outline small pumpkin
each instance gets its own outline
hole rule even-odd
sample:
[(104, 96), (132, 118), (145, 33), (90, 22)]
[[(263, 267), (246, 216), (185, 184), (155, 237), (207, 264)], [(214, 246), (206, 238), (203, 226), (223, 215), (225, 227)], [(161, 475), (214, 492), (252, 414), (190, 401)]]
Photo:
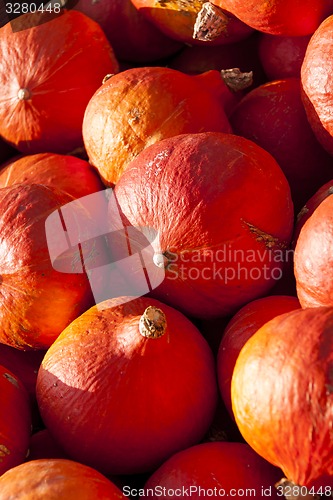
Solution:
[(225, 85), (218, 71), (211, 71), (200, 75), (190, 76), (179, 71), (164, 67), (141, 67), (129, 69), (111, 77), (99, 88), (91, 99), (86, 109), (83, 124), (83, 136), (90, 163), (96, 167), (102, 179), (107, 186), (116, 183), (129, 162), (136, 157), (138, 153), (148, 146), (168, 137), (184, 133), (193, 133), (205, 131), (231, 132), (231, 128), (225, 113), (220, 96), (225, 94)]
[(92, 466), (106, 474), (129, 474), (150, 472), (175, 452), (197, 443), (203, 438), (213, 418), (217, 401), (217, 387), (213, 355), (207, 343), (195, 326), (177, 310), (150, 298), (141, 298), (130, 300), (126, 296), (102, 302), (84, 313), (67, 327), (48, 350), (39, 371), (36, 391), (41, 414), (47, 428), (70, 457)]
[(124, 500), (125, 497), (116, 485), (97, 471), (83, 464), (66, 459), (59, 458), (51, 459), (45, 459), (33, 460), (12, 468), (0, 477), (0, 500), (6, 500), (13, 498), (20, 500), (58, 500), (61, 498), (66, 498), (66, 500), (76, 500), (79, 498), (83, 500)]
[(267, 322), (277, 316), (284, 313), (301, 307), (297, 298), (292, 296), (277, 296), (264, 297), (250, 302), (240, 309), (231, 319), (227, 325), (223, 333), (218, 352), (217, 363), (217, 368), (219, 387), (224, 402), (231, 416), (232, 416), (231, 390), (231, 383), (233, 370), (240, 351), (250, 337), (262, 326)]
[(199, 444), (177, 453), (170, 458), (147, 479), (143, 493), (148, 496), (149, 491), (149, 496), (154, 499), (161, 498), (171, 498), (167, 491), (183, 492), (183, 498), (188, 494), (195, 498), (203, 496), (231, 496), (238, 498), (245, 496), (252, 496), (263, 498), (265, 494), (272, 498), (279, 498), (273, 484), (281, 477), (281, 472), (259, 456), (247, 444), (238, 442), (215, 442)]
[[(310, 308), (291, 311), (276, 317), (261, 327), (244, 345), (237, 359), (233, 373), (231, 390), (233, 411), (239, 430), (249, 445), (261, 456), (282, 470), (287, 480), (298, 487), (303, 486), (310, 488), (315, 484), (319, 486), (325, 484), (329, 475), (332, 485), (333, 467), (333, 436), (332, 432), (333, 412), (332, 368), (333, 364), (333, 308)], [(299, 495), (304, 498), (305, 494), (304, 488)], [(280, 486), (280, 494), (284, 487)]]
[[(288, 183), (280, 168), (271, 155), (251, 141), (232, 134), (206, 132), (199, 134), (185, 134), (160, 141), (141, 152), (127, 167), (116, 185), (114, 192), (125, 226), (133, 226), (157, 235), (152, 243), (153, 253), (147, 266), (165, 269), (165, 277), (162, 283), (151, 292), (151, 296), (168, 303), (193, 317), (210, 318), (234, 314), (239, 307), (267, 292), (281, 276), (285, 255), (291, 236), (293, 224), (293, 210)], [(114, 206), (109, 204), (109, 218), (113, 220)], [(110, 237), (109, 242), (111, 252), (116, 246)]]
[(297, 239), (295, 249), (294, 264), (297, 292), (298, 297), (302, 307), (308, 307), (329, 306), (333, 305), (333, 284), (330, 275), (330, 270), (333, 264), (333, 236), (332, 232), (333, 218), (333, 196), (328, 196), (319, 204), (310, 217), (304, 224)]
[(1, 85), (0, 108), (0, 133), (2, 137), (21, 152), (33, 154), (43, 152), (68, 153), (82, 146), (82, 121), (86, 105), (93, 94), (100, 85), (105, 74), (118, 72), (118, 63), (102, 29), (97, 23), (78, 11), (70, 10), (48, 18), (49, 12), (26, 14), (15, 20), (15, 31), (11, 22), (0, 28), (0, 81)]
[(29, 396), (21, 381), (9, 370), (0, 364), (0, 401), (2, 410), (0, 416), (0, 476), (13, 467), (25, 461), (28, 450), (31, 431), (31, 412)]

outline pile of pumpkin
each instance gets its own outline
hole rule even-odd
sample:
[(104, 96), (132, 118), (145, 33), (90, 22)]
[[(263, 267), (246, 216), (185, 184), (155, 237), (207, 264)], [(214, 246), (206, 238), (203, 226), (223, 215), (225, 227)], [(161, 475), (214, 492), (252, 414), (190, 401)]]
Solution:
[(104, 499), (206, 496), (313, 498), (333, 495), (333, 202), (333, 2), (325, 0), (213, 0), (209, 1), (81, 0), (61, 13), (39, 12), (25, 14), (0, 28), (0, 242), (0, 499)]

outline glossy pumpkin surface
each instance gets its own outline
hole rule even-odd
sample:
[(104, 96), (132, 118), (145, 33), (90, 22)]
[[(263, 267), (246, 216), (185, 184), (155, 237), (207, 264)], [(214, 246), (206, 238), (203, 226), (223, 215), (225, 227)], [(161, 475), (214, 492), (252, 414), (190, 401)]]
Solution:
[[(125, 302), (123, 297), (103, 302), (84, 313), (67, 327), (48, 350), (38, 373), (37, 388), (37, 397), (42, 417), (48, 429), (70, 457), (92, 466), (107, 474), (129, 474), (147, 472), (155, 468), (176, 451), (197, 443), (202, 439), (213, 418), (217, 400), (217, 387), (213, 355), (207, 343), (193, 324), (178, 311), (152, 299), (146, 298), (135, 299)], [(163, 313), (163, 334), (157, 338), (149, 338), (141, 334), (141, 319), (148, 307), (156, 308)]]

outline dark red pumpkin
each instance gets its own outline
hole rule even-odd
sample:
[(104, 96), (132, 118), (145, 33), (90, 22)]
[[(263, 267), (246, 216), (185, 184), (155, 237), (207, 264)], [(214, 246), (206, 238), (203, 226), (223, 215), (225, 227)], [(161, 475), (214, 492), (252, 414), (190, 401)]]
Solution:
[[(267, 292), (280, 277), (287, 246), (291, 236), (293, 221), (293, 211), (288, 184), (280, 168), (271, 155), (251, 141), (231, 134), (204, 133), (200, 134), (186, 134), (164, 140), (144, 150), (128, 166), (115, 187), (115, 194), (119, 207), (123, 214), (124, 224), (147, 230), (152, 229), (156, 237), (152, 244), (154, 252), (150, 266), (165, 267), (165, 280), (150, 294), (194, 317), (208, 318), (232, 314), (241, 306)], [(111, 204), (109, 218), (113, 219), (113, 208)], [(110, 237), (110, 249), (115, 245)]]
[(225, 95), (225, 85), (218, 71), (211, 71), (200, 75), (190, 76), (179, 71), (163, 67), (141, 67), (127, 70), (111, 77), (101, 86), (91, 99), (87, 107), (83, 123), (83, 134), (85, 146), (91, 163), (97, 168), (102, 179), (108, 185), (115, 184), (130, 161), (146, 147), (168, 137), (184, 133), (192, 133), (208, 131), (230, 132), (231, 128), (224, 110), (221, 94)]
[(29, 450), (27, 458), (27, 461), (40, 459), (55, 458), (69, 458), (68, 456), (57, 442), (50, 433), (48, 429), (43, 429), (36, 432), (31, 436), (29, 444)]
[[(0, 311), (0, 341), (4, 343), (20, 349), (46, 349), (71, 321), (94, 303), (87, 274), (83, 272), (79, 249), (77, 245), (70, 246), (68, 242), (63, 248), (64, 231), (61, 226), (51, 225), (50, 233), (56, 243), (57, 248), (62, 249), (62, 254), (59, 258), (58, 271), (53, 267), (45, 227), (45, 222), (49, 215), (74, 199), (68, 195), (49, 187), (39, 184), (17, 184), (13, 186), (0, 189), (0, 230), (1, 236), (0, 259), (1, 290)], [(105, 257), (102, 242), (91, 241), (84, 250), (87, 268)], [(86, 229), (95, 227), (96, 221), (92, 221), (84, 211)], [(74, 221), (72, 230), (75, 231), (76, 226)]]
[(333, 264), (333, 235), (332, 231), (333, 221), (333, 197), (329, 196), (321, 202), (310, 217), (304, 224), (300, 232), (296, 242), (294, 261), (295, 263), (295, 273), (298, 299), (303, 307), (333, 306), (333, 283), (331, 277), (331, 271)]
[(59, 459), (40, 459), (27, 462), (11, 469), (0, 477), (0, 500), (7, 500), (10, 498), (14, 498), (18, 500), (58, 500), (61, 498), (68, 500), (95, 500), (99, 499), (108, 500), (124, 500), (125, 497), (116, 485), (97, 471), (80, 463), (65, 459), (57, 458)]
[(269, 82), (250, 91), (239, 103), (235, 108), (230, 118), (234, 132), (253, 141), (273, 155), (285, 174), (290, 186), (295, 209), (298, 212), (314, 192), (324, 183), (331, 179), (333, 171), (333, 159), (322, 147), (317, 140), (308, 122), (301, 97), (300, 78), (289, 78), (281, 80)]
[(332, 110), (333, 106), (333, 83), (331, 77), (333, 69), (333, 14), (322, 22), (311, 38), (306, 50), (301, 70), (302, 93), (303, 101), (309, 121), (318, 139), (328, 152), (333, 156), (333, 114)]
[(97, 1), (85, 0), (78, 0), (75, 4), (75, 9), (82, 12), (97, 22), (103, 29), (115, 52), (116, 57), (122, 61), (130, 61), (138, 63), (147, 63), (171, 56), (183, 47), (183, 44), (172, 39), (164, 34), (150, 22), (146, 18), (138, 9), (136, 9), (130, 0), (101, 0)]
[[(332, 486), (333, 466), (333, 394), (332, 377), (333, 355), (333, 308), (308, 308), (295, 310), (276, 317), (264, 325), (246, 342), (237, 359), (232, 378), (232, 405), (237, 425), (244, 438), (253, 449), (264, 458), (281, 469), (288, 480), (298, 486), (311, 487), (316, 480), (316, 485), (325, 484), (329, 475)], [(306, 492), (302, 491), (299, 497), (304, 498)]]
[(226, 327), (223, 333), (219, 348), (217, 362), (217, 368), (219, 387), (224, 402), (231, 416), (232, 415), (231, 394), (231, 385), (232, 375), (237, 358), (242, 348), (250, 337), (262, 326), (267, 322), (277, 316), (301, 307), (297, 298), (292, 296), (268, 296), (251, 302), (246, 305), (237, 312), (232, 318)]
[(50, 15), (46, 11), (43, 16), (38, 13), (24, 15), (15, 20), (15, 31), (12, 30), (12, 23), (8, 23), (0, 29), (0, 81), (1, 85), (0, 108), (0, 135), (21, 152), (30, 153), (46, 152), (67, 153), (82, 146), (82, 121), (85, 109), (91, 96), (101, 84), (103, 77), (108, 73), (118, 72), (118, 65), (111, 47), (102, 29), (97, 23), (78, 11), (70, 10), (54, 16), (47, 23), (45, 17)]
[(0, 421), (0, 476), (8, 470), (18, 465), (24, 461), (28, 452), (29, 443), (31, 431), (31, 412), (29, 396), (25, 388), (19, 379), (8, 369), (0, 364), (0, 402), (1, 406)]
[(172, 492), (177, 492), (182, 499), (188, 496), (198, 499), (202, 497), (232, 497), (239, 498), (249, 496), (265, 498), (265, 495), (275, 499), (279, 498), (273, 484), (281, 477), (281, 471), (270, 464), (254, 452), (247, 444), (235, 442), (216, 442), (196, 445), (174, 455), (155, 471), (145, 484), (144, 495), (154, 499), (161, 498), (173, 498)]
[(107, 474), (130, 474), (151, 471), (175, 452), (197, 443), (203, 438), (213, 418), (217, 400), (217, 391), (214, 361), (211, 350), (197, 328), (178, 311), (152, 299), (122, 297), (103, 302), (93, 307), (70, 324), (48, 350), (39, 371), (37, 383), (37, 397), (43, 421), (57, 441), (72, 458), (88, 464)]

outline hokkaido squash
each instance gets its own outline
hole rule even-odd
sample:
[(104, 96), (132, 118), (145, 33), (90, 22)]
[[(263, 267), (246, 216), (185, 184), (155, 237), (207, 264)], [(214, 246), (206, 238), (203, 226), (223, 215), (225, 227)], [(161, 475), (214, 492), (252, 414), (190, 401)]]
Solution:
[[(209, 132), (198, 134), (185, 134), (160, 141), (141, 152), (127, 167), (116, 185), (114, 192), (125, 226), (133, 226), (149, 237), (153, 234), (155, 238), (152, 244), (153, 252), (147, 265), (148, 271), (156, 266), (165, 270), (165, 278), (159, 286), (150, 292), (152, 296), (170, 304), (193, 317), (209, 318), (233, 314), (239, 307), (267, 292), (281, 276), (285, 255), (291, 236), (293, 224), (293, 211), (289, 186), (283, 173), (271, 155), (251, 141), (235, 135)], [(114, 238), (110, 234), (109, 243), (111, 250), (118, 251)], [(114, 204), (109, 203), (109, 219), (114, 219)], [(129, 243), (125, 239), (124, 248)]]
[(116, 485), (97, 471), (80, 463), (65, 459), (57, 458), (59, 459), (39, 459), (30, 461), (13, 468), (0, 477), (0, 500), (7, 500), (10, 498), (14, 498), (18, 500), (58, 500), (61, 498), (68, 500), (95, 500), (99, 499), (104, 500), (124, 500), (124, 496)]
[(131, 474), (152, 471), (175, 452), (197, 443), (203, 438), (213, 418), (217, 400), (217, 387), (213, 355), (205, 340), (195, 326), (180, 312), (158, 301), (148, 298), (137, 298), (121, 297), (101, 302), (81, 315), (66, 328), (48, 350), (39, 371), (36, 391), (41, 414), (46, 426), (63, 449), (72, 458), (89, 465), (106, 474)]
[(32, 154), (42, 152), (68, 153), (82, 146), (82, 120), (86, 106), (90, 98), (100, 85), (105, 74), (118, 72), (118, 63), (102, 29), (97, 23), (78, 11), (63, 11), (46, 22), (47, 12), (42, 15), (38, 13), (25, 14), (14, 21), (19, 24), (13, 31), (11, 22), (0, 28), (0, 82), (1, 86), (0, 107), (0, 135), (19, 151)]
[(231, 128), (226, 116), (220, 96), (225, 93), (225, 85), (218, 71), (210, 71), (200, 75), (192, 76), (186, 75), (179, 71), (163, 67), (141, 67), (129, 69), (111, 77), (95, 92), (86, 109), (83, 124), (83, 139), (90, 163), (96, 167), (102, 179), (107, 186), (116, 183), (129, 162), (136, 157), (138, 153), (148, 146), (168, 137), (184, 133), (192, 133), (208, 131), (230, 132)]
[[(332, 432), (333, 412), (332, 368), (333, 358), (333, 307), (298, 309), (278, 316), (264, 325), (246, 342), (237, 359), (233, 373), (231, 390), (233, 411), (238, 427), (244, 438), (257, 453), (282, 470), (287, 480), (298, 487), (303, 487), (294, 497), (305, 498), (307, 486), (310, 499), (319, 491), (319, 487), (329, 483), (332, 487), (333, 465), (333, 436)], [(293, 491), (289, 486), (289, 497)], [(318, 489), (310, 490), (315, 484)]]
[(25, 388), (19, 379), (8, 369), (0, 364), (0, 400), (2, 410), (0, 416), (0, 476), (8, 470), (23, 462), (27, 455), (31, 431), (31, 412), (29, 396)]

